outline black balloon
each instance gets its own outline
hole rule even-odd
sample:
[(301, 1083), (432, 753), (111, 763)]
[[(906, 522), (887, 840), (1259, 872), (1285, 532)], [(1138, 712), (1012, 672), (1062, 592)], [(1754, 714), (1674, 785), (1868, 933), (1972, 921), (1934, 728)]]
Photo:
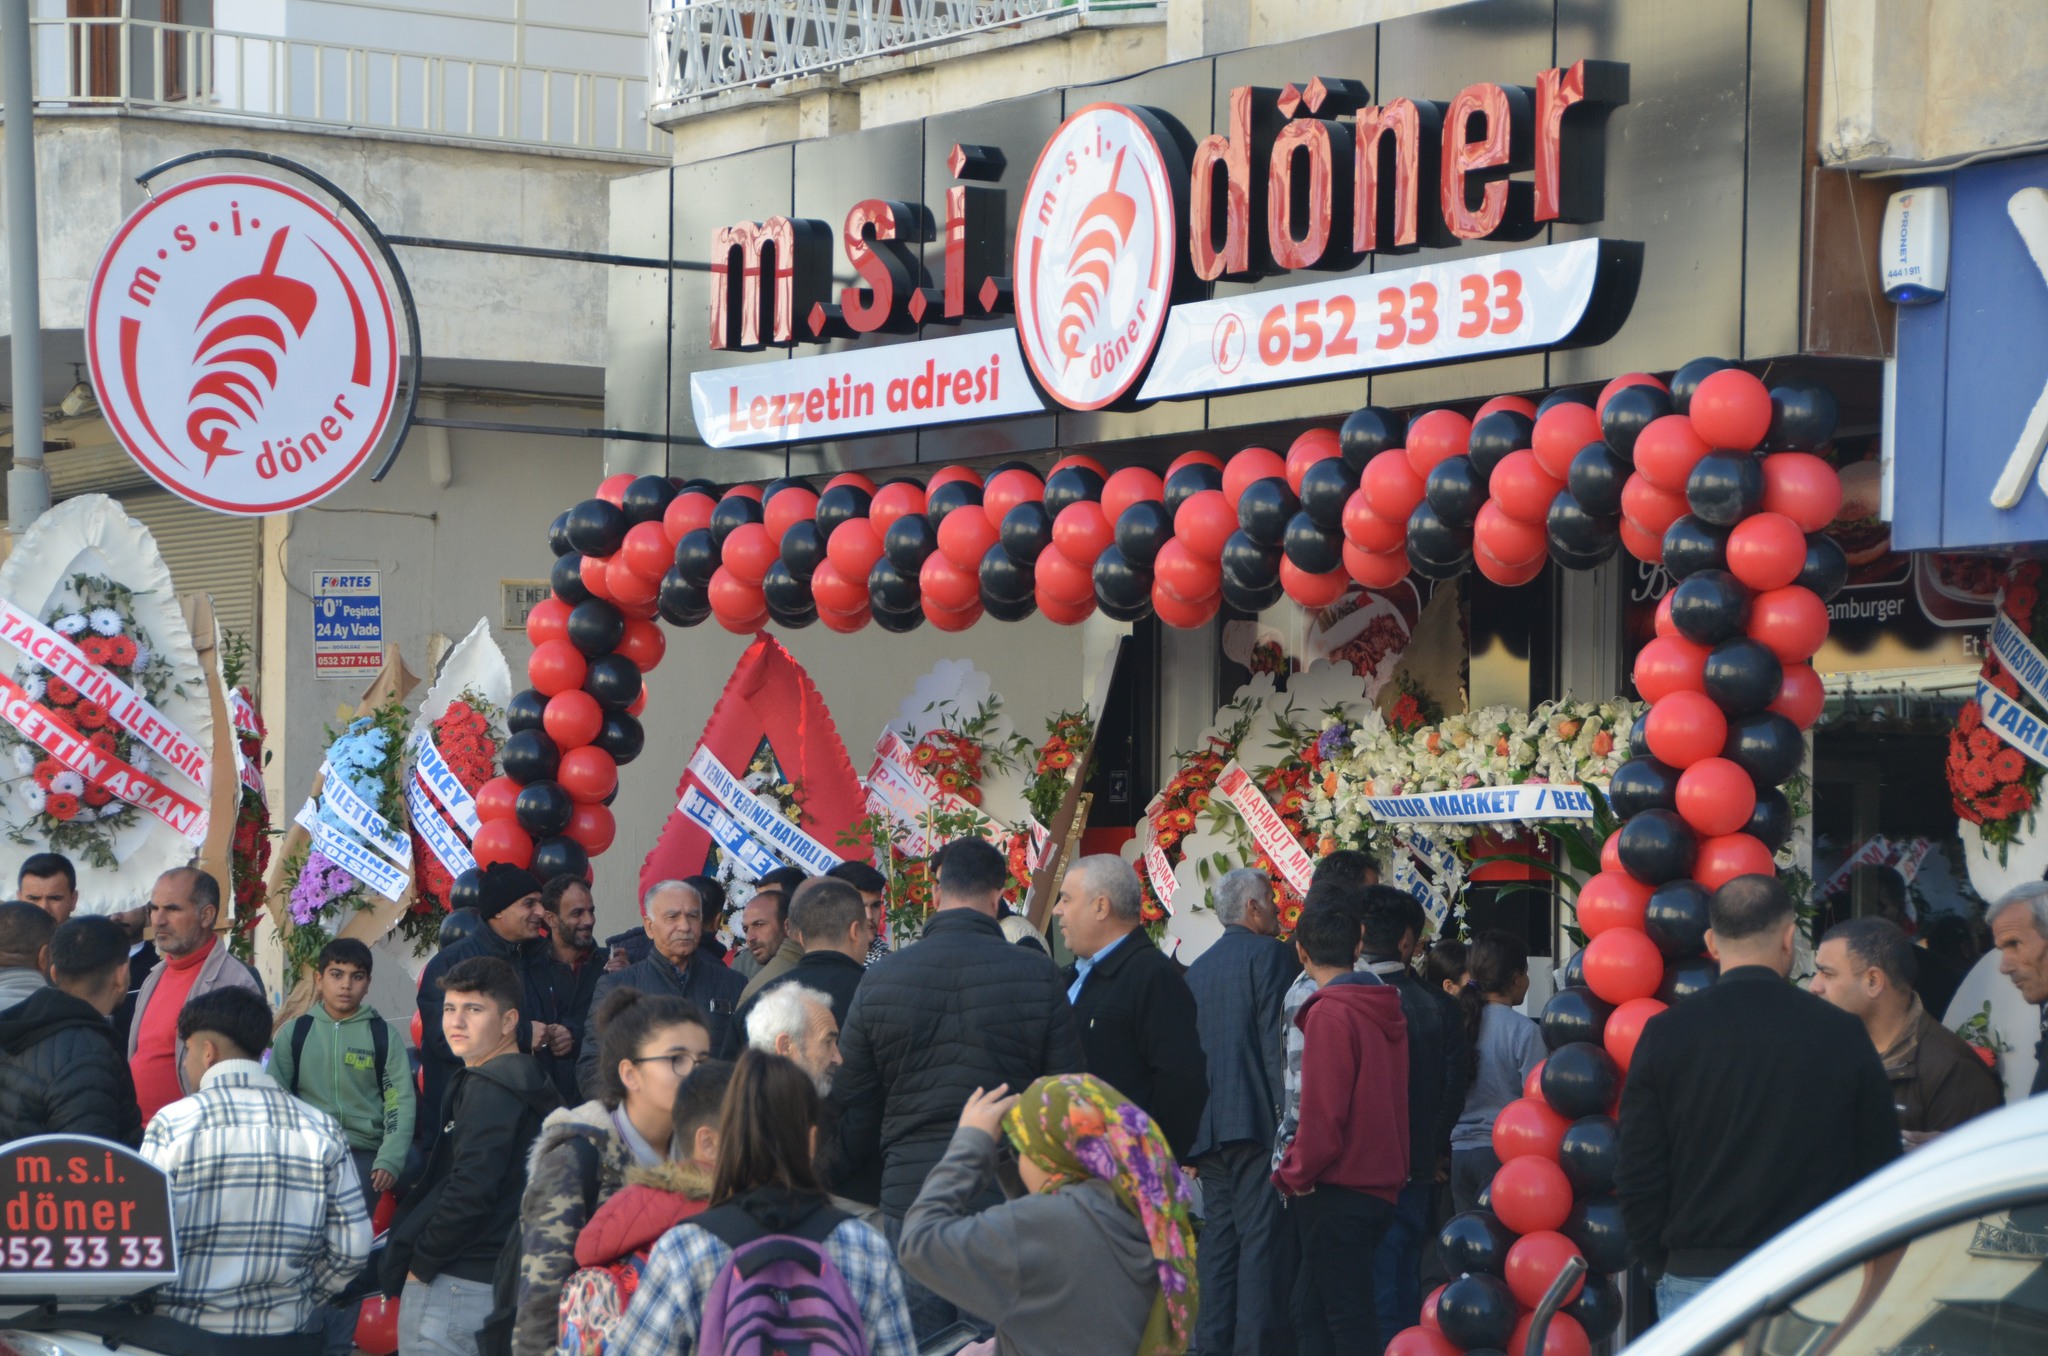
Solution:
[(567, 791), (556, 781), (542, 780), (523, 785), (515, 801), (515, 817), (521, 828), (536, 839), (551, 837), (562, 833), (568, 827), (574, 807), (574, 802)]
[(566, 530), (572, 546), (581, 554), (608, 557), (615, 553), (622, 543), (629, 524), (622, 509), (606, 500), (590, 499), (579, 503), (570, 509)]
[(906, 514), (892, 522), (883, 537), (884, 555), (905, 574), (916, 575), (925, 561), (937, 548), (936, 533), (928, 517), (922, 514)]
[(528, 730), (509, 736), (501, 750), (501, 766), (505, 775), (524, 785), (553, 779), (559, 766), (560, 753), (554, 741), (541, 730)]
[(1163, 503), (1157, 500), (1142, 500), (1127, 506), (1114, 525), (1114, 538), (1116, 546), (1133, 565), (1149, 569), (1165, 544), (1173, 535), (1173, 522)]
[(1118, 620), (1134, 620), (1151, 606), (1152, 572), (1132, 565), (1118, 548), (1113, 545), (1104, 549), (1093, 566), (1093, 583), (1098, 604), (1105, 613)]
[(1646, 732), (1649, 710), (1647, 706), (1632, 723), (1628, 741), (1628, 747), (1639, 756), (1647, 755), (1648, 747)]
[[(447, 897), (451, 912), (476, 909), (483, 902), (483, 887), (484, 873), (481, 868), (472, 867), (459, 873), (453, 878)], [(445, 931), (446, 920), (444, 920), (443, 942), (454, 940), (447, 937)]]
[(904, 612), (893, 612), (877, 609), (871, 611), (872, 620), (882, 629), (894, 633), (906, 633), (922, 626), (926, 619), (924, 612), (919, 608)]
[(1664, 977), (1655, 997), (1669, 1005), (1710, 988), (1718, 979), (1718, 963), (1706, 957), (1667, 961)]
[(1707, 570), (1726, 571), (1726, 543), (1730, 530), (1686, 513), (1673, 521), (1662, 539), (1663, 558), (1666, 571), (1675, 582)]
[(1767, 647), (1745, 635), (1721, 643), (1710, 652), (1703, 671), (1703, 691), (1730, 717), (1748, 716), (1764, 710), (1777, 695), (1783, 676), (1782, 661)]
[(1619, 1325), (1624, 1312), (1619, 1289), (1611, 1277), (1592, 1272), (1586, 1276), (1579, 1296), (1561, 1310), (1577, 1320), (1590, 1342), (1598, 1344), (1611, 1335)]
[(842, 484), (826, 490), (819, 498), (814, 515), (814, 520), (822, 534), (829, 540), (833, 530), (842, 523), (856, 517), (866, 517), (873, 497), (858, 485)]
[(575, 839), (565, 836), (556, 836), (537, 842), (534, 848), (529, 868), (533, 874), (544, 882), (560, 876), (570, 876), (587, 880), (590, 866), (587, 850)]
[(1776, 712), (1766, 712), (1729, 721), (1729, 731), (1722, 755), (1738, 764), (1761, 786), (1779, 786), (1797, 771), (1804, 757), (1804, 743), (1801, 733), (1791, 720)]
[(999, 528), (999, 538), (1004, 549), (1021, 564), (1030, 566), (1051, 542), (1052, 518), (1042, 502), (1027, 500), (1014, 505), (1005, 515)]
[(799, 479), (788, 477), (782, 477), (771, 481), (762, 488), (761, 499), (764, 508), (773, 502), (776, 495), (785, 489), (804, 486), (805, 482)]
[[(622, 766), (628, 764), (638, 757), (645, 745), (645, 730), (638, 718), (624, 711), (606, 711), (598, 736), (592, 743), (613, 757), (614, 762)], [(815, 608), (811, 615), (815, 619)]]
[(823, 534), (813, 520), (803, 519), (790, 525), (785, 531), (780, 544), (780, 559), (798, 579), (809, 580), (820, 563), (826, 559), (826, 545)]
[(573, 551), (557, 558), (551, 568), (550, 581), (553, 593), (565, 603), (573, 606), (593, 596), (582, 580), (581, 569), (584, 557), (579, 553)]
[(1018, 562), (999, 543), (988, 548), (979, 566), (979, 584), (984, 599), (994, 598), (1004, 603), (1012, 603), (1034, 597), (1035, 580), (1032, 568)]
[(1576, 1202), (1561, 1232), (1579, 1249), (1591, 1271), (1606, 1273), (1627, 1269), (1631, 1258), (1619, 1203), (1612, 1194), (1579, 1198)]
[(627, 485), (621, 497), (621, 507), (630, 525), (662, 521), (665, 511), (678, 492), (667, 476), (650, 474), (636, 478)]
[(1588, 1041), (1573, 1041), (1552, 1050), (1541, 1066), (1540, 1085), (1544, 1101), (1560, 1114), (1573, 1121), (1604, 1113), (1611, 1105), (1619, 1085), (1619, 1071), (1613, 1059), (1600, 1044)]
[(505, 711), (507, 730), (513, 733), (529, 729), (542, 729), (544, 724), (544, 712), (548, 699), (544, 694), (529, 688), (515, 695), (506, 706)]
[(1575, 455), (1568, 469), (1567, 487), (1587, 512), (1599, 516), (1618, 515), (1621, 511), (1622, 490), (1630, 470), (1629, 464), (1616, 455), (1605, 442), (1588, 443)]
[[(1487, 477), (1481, 474), (1470, 456), (1454, 456), (1445, 459), (1432, 468), (1425, 481), (1425, 497), (1438, 516), (1447, 523), (1460, 528), (1469, 527), (1487, 500)], [(1341, 506), (1340, 521), (1332, 526), (1341, 526)]]
[(1344, 539), (1339, 531), (1326, 528), (1317, 523), (1305, 511), (1295, 514), (1288, 524), (1283, 539), (1283, 553), (1298, 569), (1314, 574), (1328, 573), (1341, 568)]
[(1454, 1214), (1444, 1225), (1437, 1236), (1438, 1255), (1451, 1274), (1480, 1274), (1498, 1276), (1504, 1271), (1506, 1256), (1516, 1237), (1489, 1211), (1481, 1209)]
[(1351, 495), (1358, 487), (1358, 473), (1350, 471), (1342, 458), (1324, 458), (1310, 464), (1303, 474), (1299, 493), (1302, 509), (1321, 526), (1334, 531), (1341, 529), (1343, 513)]
[(1446, 562), (1418, 556), (1411, 545), (1407, 551), (1411, 571), (1423, 577), (1440, 582), (1451, 580), (1469, 571), (1473, 565), (1473, 556), (1469, 550), (1451, 561)]
[(1690, 876), (1696, 858), (1698, 845), (1696, 833), (1684, 819), (1673, 810), (1648, 810), (1628, 818), (1620, 830), (1618, 852), (1624, 869), (1637, 880), (1653, 887)]
[(1559, 982), (1562, 987), (1584, 987), (1584, 948), (1576, 949), (1561, 971)]
[(688, 531), (677, 541), (674, 554), (674, 567), (684, 579), (700, 586), (707, 586), (722, 562), (721, 549), (711, 530), (706, 527)]
[(1237, 511), (1240, 528), (1255, 541), (1268, 546), (1281, 546), (1289, 521), (1300, 509), (1299, 501), (1284, 479), (1276, 476), (1255, 481), (1244, 489), (1240, 497)]
[[(1445, 568), (1459, 562), (1469, 563), (1472, 544), (1472, 534), (1469, 528), (1460, 529), (1446, 522), (1426, 499), (1413, 510), (1407, 526), (1406, 545), (1411, 560)], [(1436, 579), (1447, 576), (1431, 575)]]
[(705, 477), (686, 478), (678, 488), (678, 494), (696, 492), (705, 494), (715, 499), (719, 493), (717, 482)]
[(672, 568), (662, 578), (658, 599), (658, 610), (663, 619), (674, 625), (687, 627), (698, 625), (708, 619), (711, 611), (706, 587), (683, 576), (679, 570)]
[(1222, 486), (1222, 473), (1220, 469), (1206, 463), (1190, 463), (1173, 472), (1164, 480), (1163, 501), (1169, 514), (1177, 513), (1182, 503), (1196, 493), (1206, 490), (1220, 490)]
[(953, 480), (928, 491), (926, 514), (935, 530), (947, 514), (958, 508), (971, 506), (979, 508), (984, 500), (981, 484), (960, 480)]
[(1256, 585), (1241, 582), (1226, 572), (1221, 582), (1221, 595), (1225, 603), (1238, 612), (1255, 615), (1277, 604), (1283, 595), (1284, 589), (1277, 576), (1264, 584)]
[(1021, 621), (1030, 616), (1036, 611), (1035, 593), (1029, 593), (1021, 599), (993, 598), (984, 590), (982, 594), (982, 604), (987, 615), (996, 620), (1007, 622)]
[(1837, 426), (1840, 410), (1833, 393), (1824, 386), (1802, 383), (1771, 388), (1772, 418), (1765, 445), (1772, 450), (1819, 450), (1829, 445)]
[(1718, 526), (1731, 527), (1756, 511), (1762, 504), (1764, 485), (1762, 462), (1758, 455), (1745, 451), (1713, 451), (1700, 459), (1689, 474), (1686, 487), (1686, 498), (1693, 515)]
[(1340, 456), (1354, 479), (1364, 470), (1365, 465), (1382, 451), (1403, 446), (1406, 436), (1406, 419), (1404, 415), (1374, 406), (1366, 406), (1355, 411), (1345, 419), (1339, 430)]
[(1674, 400), (1669, 392), (1654, 386), (1638, 384), (1622, 388), (1610, 397), (1601, 415), (1602, 435), (1615, 454), (1623, 460), (1632, 464), (1634, 446), (1642, 430), (1657, 419), (1674, 412)]
[(1105, 479), (1091, 468), (1083, 466), (1068, 466), (1054, 472), (1046, 479), (1043, 490), (1043, 500), (1046, 511), (1053, 516), (1073, 503), (1087, 501), (1100, 501)]
[(1618, 523), (1615, 532), (1595, 540), (1590, 550), (1576, 550), (1566, 546), (1554, 536), (1547, 536), (1547, 553), (1550, 559), (1563, 568), (1578, 571), (1591, 570), (1613, 556), (1620, 546)]
[(1813, 592), (1825, 602), (1833, 599), (1847, 582), (1848, 565), (1844, 551), (1834, 539), (1823, 534), (1808, 535), (1805, 562), (1795, 583)]
[(1564, 404), (1575, 404), (1594, 408), (1597, 402), (1597, 393), (1583, 388), (1562, 388), (1551, 392), (1538, 404), (1536, 417), (1538, 420), (1551, 409)]
[(614, 710), (623, 710), (637, 700), (643, 689), (641, 672), (626, 656), (615, 653), (599, 657), (590, 661), (582, 689), (595, 698), (603, 707)]
[(1610, 554), (1618, 541), (1619, 519), (1590, 515), (1568, 489), (1557, 493), (1545, 518), (1550, 545), (1574, 559), (1597, 557), (1594, 563)]
[(591, 598), (572, 607), (566, 622), (566, 637), (585, 657), (595, 657), (612, 652), (624, 636), (626, 619), (616, 606), (602, 599)]
[(567, 526), (570, 514), (570, 510), (564, 510), (553, 519), (548, 530), (548, 540), (551, 551), (557, 557), (567, 554), (575, 549), (567, 534)]
[(878, 612), (906, 613), (915, 611), (921, 613), (921, 591), (918, 576), (904, 572), (885, 556), (875, 562), (867, 581), (872, 609)]
[(1729, 360), (1713, 357), (1701, 357), (1686, 363), (1675, 372), (1670, 384), (1674, 412), (1688, 415), (1690, 400), (1701, 382), (1713, 373), (1735, 366)]
[(1555, 1051), (1573, 1043), (1598, 1043), (1602, 1038), (1606, 1021), (1614, 1008), (1584, 987), (1570, 987), (1558, 991), (1546, 1002), (1540, 1017), (1540, 1025), (1546, 1048)]
[(1750, 593), (1733, 575), (1724, 570), (1700, 570), (1683, 579), (1672, 592), (1670, 612), (1672, 623), (1686, 638), (1711, 647), (1743, 633), (1749, 614)]
[(763, 521), (764, 510), (760, 502), (748, 496), (734, 495), (727, 496), (718, 501), (711, 514), (708, 530), (715, 543), (721, 547), (727, 536), (742, 526)]
[(1236, 582), (1247, 589), (1259, 590), (1277, 582), (1279, 565), (1283, 554), (1277, 545), (1270, 546), (1257, 542), (1241, 530), (1227, 538), (1221, 554), (1221, 567), (1225, 582)]
[(1438, 1296), (1436, 1310), (1438, 1326), (1443, 1336), (1465, 1351), (1506, 1348), (1519, 1312), (1515, 1298), (1503, 1280), (1485, 1273), (1468, 1273), (1450, 1282)]
[(1653, 891), (1646, 907), (1644, 931), (1668, 961), (1688, 959), (1704, 954), (1706, 933), (1709, 927), (1709, 892), (1694, 880), (1680, 879), (1665, 883)]
[(1468, 440), (1468, 456), (1483, 481), (1489, 479), (1495, 467), (1511, 452), (1530, 448), (1533, 440), (1534, 420), (1516, 410), (1495, 410), (1474, 421)]
[(1793, 817), (1787, 796), (1776, 787), (1759, 788), (1755, 810), (1742, 830), (1757, 838), (1767, 848), (1775, 852), (1790, 840), (1793, 827)]
[[(1609, 779), (1608, 799), (1615, 815), (1624, 821), (1645, 810), (1673, 810), (1680, 770), (1665, 764), (1644, 750), (1619, 766)], [(1631, 749), (1644, 747), (1632, 742)]]
[(1619, 1152), (1618, 1123), (1604, 1115), (1597, 1114), (1576, 1120), (1567, 1130), (1560, 1144), (1559, 1162), (1578, 1195), (1612, 1193)]
[(765, 602), (771, 618), (781, 626), (798, 629), (817, 621), (817, 611), (808, 578), (799, 578), (784, 560), (776, 560), (765, 573), (762, 586)]

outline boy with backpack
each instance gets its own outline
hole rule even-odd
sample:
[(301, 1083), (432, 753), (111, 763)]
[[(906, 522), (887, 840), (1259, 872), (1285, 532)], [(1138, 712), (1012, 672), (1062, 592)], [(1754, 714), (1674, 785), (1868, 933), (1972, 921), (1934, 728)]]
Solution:
[(337, 939), (324, 946), (317, 959), (314, 1008), (281, 1031), (269, 1064), (272, 1077), (286, 1091), (338, 1120), (345, 1132), (368, 1210), (374, 1212), (377, 1198), (393, 1187), (402, 1171), (415, 1126), (416, 1100), (405, 1044), (396, 1031), (365, 1000), (374, 967), (369, 947), (357, 939)]

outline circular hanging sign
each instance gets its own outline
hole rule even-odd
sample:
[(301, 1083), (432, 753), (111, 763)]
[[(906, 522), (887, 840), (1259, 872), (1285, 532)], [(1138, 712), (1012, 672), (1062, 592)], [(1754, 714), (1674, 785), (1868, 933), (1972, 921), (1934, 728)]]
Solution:
[(192, 502), (227, 513), (257, 515), (303, 507), (339, 489), (369, 456), (388, 424), (396, 390), (397, 346), (393, 309), (381, 277), (360, 242), (325, 206), (290, 185), (250, 175), (228, 174), (192, 179), (153, 196), (124, 223), (97, 265), (85, 333), (95, 395), (115, 435), (154, 479)]
[(1168, 313), (1178, 251), (1177, 187), (1186, 176), (1179, 151), (1158, 121), (1145, 111), (1109, 102), (1085, 106), (1066, 119), (1042, 151), (1025, 191), (1013, 259), (1018, 276), (1014, 304), (1021, 347), (1044, 391), (1063, 405), (1078, 410), (1104, 409), (1133, 390), (1149, 364)]

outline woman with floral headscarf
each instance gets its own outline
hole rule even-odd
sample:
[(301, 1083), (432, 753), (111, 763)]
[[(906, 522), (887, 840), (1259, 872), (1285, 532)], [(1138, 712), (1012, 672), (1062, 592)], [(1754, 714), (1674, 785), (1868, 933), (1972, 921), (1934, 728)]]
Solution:
[[(1021, 1097), (977, 1089), (965, 1108), (946, 1156), (927, 1178), (903, 1224), (898, 1254), (904, 1270), (943, 1298), (995, 1325), (997, 1356), (1064, 1356), (1083, 1351), (1111, 1356), (1179, 1356), (1191, 1344), (1197, 1309), (1195, 1246), (1188, 1189), (1163, 1136), (1146, 1113), (1106, 1084), (1085, 1074), (1036, 1080)], [(1000, 1132), (1027, 1193), (999, 1206), (977, 1210), (995, 1186)]]

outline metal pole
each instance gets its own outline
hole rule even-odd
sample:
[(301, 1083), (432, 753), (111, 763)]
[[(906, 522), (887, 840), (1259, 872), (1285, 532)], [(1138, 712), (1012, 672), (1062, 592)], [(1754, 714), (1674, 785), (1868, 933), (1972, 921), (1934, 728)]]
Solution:
[(6, 112), (5, 158), (6, 222), (10, 278), (14, 457), (7, 476), (9, 531), (18, 537), (50, 507), (50, 484), (43, 458), (42, 379), (35, 154), (31, 76), (31, 37), (28, 0), (0, 0), (0, 96)]

